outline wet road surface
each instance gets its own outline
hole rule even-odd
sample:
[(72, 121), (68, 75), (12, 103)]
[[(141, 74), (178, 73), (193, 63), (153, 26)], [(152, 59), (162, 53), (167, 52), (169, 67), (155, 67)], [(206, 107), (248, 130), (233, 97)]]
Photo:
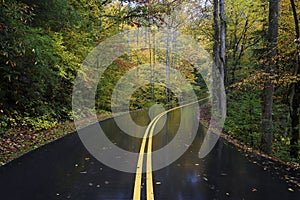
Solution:
[[(109, 168), (92, 157), (82, 144), (76, 132), (72, 133), (58, 140), (33, 151), (5, 165), (0, 168), (0, 199), (8, 200), (21, 199), (29, 200), (42, 199), (46, 200), (57, 199), (112, 200), (132, 199), (136, 174), (122, 172)], [(282, 200), (289, 199), (300, 199), (300, 194), (299, 190), (292, 192), (288, 190), (288, 185), (282, 180), (253, 163), (250, 162), (232, 145), (220, 140), (209, 155), (203, 159), (198, 159), (198, 152), (203, 140), (206, 129), (200, 125), (194, 142), (180, 158), (170, 165), (153, 173), (154, 198), (160, 200), (185, 200), (238, 199), (278, 199)], [(116, 125), (114, 120), (110, 119), (100, 122), (102, 128), (110, 139), (116, 144), (126, 150), (134, 152), (139, 152), (141, 140), (124, 134)], [(153, 150), (158, 150), (172, 141), (179, 125), (180, 110), (169, 112), (166, 125), (153, 139)], [(136, 112), (131, 115), (139, 124), (146, 124), (150, 121), (146, 112)], [(141, 199), (146, 199), (145, 174), (142, 175)]]

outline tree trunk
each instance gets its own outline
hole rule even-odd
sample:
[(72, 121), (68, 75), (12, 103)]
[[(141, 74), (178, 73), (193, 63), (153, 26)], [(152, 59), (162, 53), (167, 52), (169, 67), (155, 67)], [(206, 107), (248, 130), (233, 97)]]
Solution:
[[(169, 34), (167, 38), (166, 49), (166, 56), (165, 60), (166, 68), (166, 102), (167, 108), (170, 108), (170, 104), (169, 106), (170, 100), (170, 92), (171, 92), (169, 88), (170, 86), (170, 82), (169, 84), (170, 80), (170, 43)], [(172, 31), (170, 30), (172, 29), (168, 28), (168, 34)]]
[(268, 63), (266, 64), (265, 71), (268, 76), (265, 78), (264, 87), (262, 95), (262, 129), (261, 148), (264, 152), (268, 154), (272, 154), (273, 127), (272, 120), (272, 112), (273, 102), (274, 86), (273, 79), (274, 71), (276, 68), (276, 60), (275, 62), (277, 51), (278, 25), (278, 14), (279, 0), (269, 0), (269, 16), (268, 39)]
[(296, 38), (298, 39), (300, 36), (299, 25), (298, 18), (297, 14), (296, 7), (294, 0), (290, 0), (291, 2), (291, 4), (293, 15), (295, 26)]
[(220, 38), (219, 18), (219, 0), (214, 0), (213, 3), (213, 22), (214, 20), (213, 26), (214, 34), (213, 41), (214, 39), (213, 52), (213, 58), (214, 62), (212, 66), (212, 80), (213, 84), (212, 95), (212, 104), (217, 105), (213, 108), (217, 109), (212, 111), (212, 115), (220, 115), (220, 113), (216, 113), (220, 110), (215, 108), (221, 108), (220, 99), (218, 92), (220, 81), (219, 73), (220, 73), (220, 47), (220, 42), (219, 44)]
[(219, 68), (220, 64), (220, 60), (219, 45), (219, 37), (220, 33), (219, 26), (219, 0), (214, 0), (213, 5), (213, 16), (214, 22), (213, 26), (214, 32), (214, 39), (213, 54), (214, 62), (216, 67)]
[(220, 8), (220, 73), (222, 78), (224, 82), (224, 85), (226, 82), (226, 58), (225, 54), (226, 50), (226, 24), (225, 9), (225, 5), (224, 0), (220, 0), (219, 4)]
[[(292, 129), (291, 134), (292, 136), (290, 142), (290, 153), (291, 157), (296, 158), (298, 158), (299, 150), (298, 144), (299, 136), (299, 128), (300, 120), (299, 116), (300, 108), (299, 109), (300, 101), (300, 87), (299, 80), (297, 83), (293, 83), (291, 84), (290, 103), (290, 112)], [(300, 36), (299, 25), (298, 20), (295, 3), (294, 0), (291, 0), (291, 6), (292, 8), (295, 25), (295, 31), (297, 40)], [(296, 49), (296, 54), (295, 61), (296, 59), (295, 68), (295, 75), (299, 75), (300, 73), (299, 60), (299, 50), (300, 46), (298, 42)]]
[(226, 42), (226, 30), (225, 15), (224, 0), (214, 0), (213, 3), (213, 18), (214, 22), (213, 26), (214, 32), (214, 41), (213, 52), (214, 64), (212, 69), (213, 79), (213, 87), (212, 102), (216, 105), (216, 109), (218, 106), (218, 112), (215, 113), (216, 117), (223, 116), (223, 114), (226, 102), (222, 97), (222, 90), (225, 78), (224, 67), (225, 69), (225, 64), (226, 58), (225, 60)]

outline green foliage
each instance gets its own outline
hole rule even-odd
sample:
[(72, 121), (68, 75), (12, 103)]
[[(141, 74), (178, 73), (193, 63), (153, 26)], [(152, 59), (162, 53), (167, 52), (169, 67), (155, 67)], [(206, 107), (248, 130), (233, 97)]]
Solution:
[(22, 125), (25, 126), (30, 127), (31, 129), (36, 131), (49, 129), (57, 125), (58, 122), (57, 121), (53, 119), (54, 120), (48, 120), (51, 119), (51, 116), (47, 115), (42, 115), (44, 116), (32, 117), (23, 117), (22, 120)]
[[(74, 79), (82, 62), (90, 51), (100, 42), (124, 29), (152, 24), (162, 26), (170, 22), (184, 33), (191, 36), (209, 51), (213, 45), (212, 14), (212, 7), (210, 3), (204, 4), (198, 1), (174, 1), (172, 6), (167, 6), (165, 1), (152, 1), (147, 5), (143, 3), (126, 3), (122, 4), (118, 1), (94, 0), (46, 0), (42, 1), (30, 0), (4, 0), (0, 5), (0, 132), (19, 126), (25, 126), (35, 130), (47, 129), (53, 127), (60, 121), (71, 119), (71, 98)], [(226, 4), (227, 40), (227, 81), (232, 87), (228, 89), (228, 115), (225, 126), (225, 130), (248, 145), (259, 148), (261, 127), (261, 91), (265, 80), (272, 79), (276, 88), (273, 115), (274, 143), (273, 150), (275, 155), (286, 161), (295, 161), (289, 158), (290, 135), (289, 102), (289, 88), (291, 84), (299, 82), (299, 75), (295, 74), (295, 61), (296, 46), (294, 42), (294, 26), (290, 9), (290, 0), (281, 0), (281, 10), (279, 22), (278, 55), (274, 58), (278, 66), (272, 77), (261, 70), (267, 63), (265, 59), (268, 55), (265, 39), (268, 26), (267, 21), (268, 6), (267, 1), (253, 0), (248, 1), (238, 0), (227, 0)], [(98, 113), (110, 111), (111, 96), (117, 82), (127, 71), (139, 65), (150, 62), (150, 50), (136, 50), (115, 60), (104, 73), (99, 82), (96, 99), (96, 108)], [(165, 104), (167, 100), (165, 86), (157, 84), (153, 86), (147, 85), (137, 89), (131, 98), (130, 109), (136, 109), (150, 106), (157, 102)], [(171, 67), (179, 70), (182, 74), (192, 85), (199, 98), (207, 96), (205, 83), (198, 72), (183, 58), (175, 57), (171, 52), (170, 59)], [(165, 63), (165, 50), (156, 50), (155, 57), (156, 62)], [(171, 100), (167, 106), (173, 106), (177, 104), (175, 95), (171, 93)], [(184, 6), (183, 10), (178, 9), (180, 4)], [(296, 2), (299, 14), (300, 4)], [(165, 18), (168, 14), (172, 14), (168, 20)]]
[[(227, 116), (224, 128), (224, 130), (235, 138), (247, 145), (255, 148), (256, 149), (260, 149), (261, 132), (261, 112), (260, 91), (253, 91), (249, 92), (249, 90), (245, 91), (241, 90), (242, 91), (236, 91), (228, 95)], [(273, 144), (273, 149), (274, 155), (284, 161), (291, 162), (297, 162), (297, 159), (290, 157), (290, 138), (291, 138), (289, 134), (290, 124), (288, 115), (289, 111), (287, 105), (282, 103), (280, 98), (277, 98), (274, 103), (273, 122), (273, 129), (274, 133)]]
[(98, 83), (97, 91), (96, 96), (96, 109), (98, 113), (100, 110), (104, 110), (108, 111), (112, 110), (110, 108), (111, 97), (114, 89), (119, 79), (124, 75), (126, 71), (120, 67), (115, 63), (111, 65), (106, 69)]
[(154, 103), (160, 104), (165, 106), (165, 108), (169, 108), (178, 106), (177, 100), (175, 95), (171, 90), (170, 93), (170, 98), (168, 103), (167, 101), (166, 86), (157, 84), (151, 85), (150, 84), (148, 85), (143, 86), (134, 92), (130, 100), (130, 109), (133, 110), (143, 108), (147, 108), (151, 107)]
[(263, 38), (262, 34), (266, 31), (265, 23), (267, 18), (267, 1), (253, 0), (248, 1), (238, 0), (229, 0), (226, 8), (227, 22), (227, 55), (228, 59), (227, 80), (229, 84), (235, 83), (237, 81), (247, 77), (247, 75), (255, 69), (253, 63), (262, 55), (258, 55), (252, 56), (256, 53), (252, 49), (259, 49), (263, 48)]
[(39, 129), (44, 126), (45, 128), (55, 124), (59, 120), (71, 119), (71, 96), (73, 84), (77, 71), (83, 60), (90, 51), (102, 38), (106, 33), (100, 30), (110, 25), (102, 22), (99, 15), (110, 1), (98, 0), (92, 2), (83, 0), (79, 1), (69, 1), (65, 0), (59, 1), (54, 0), (36, 1), (29, 0), (23, 1), (6, 0), (1, 2), (0, 25), (0, 34), (1, 38), (0, 55), (1, 59), (0, 68), (0, 107), (1, 129), (9, 128), (18, 125), (35, 127)]
[(227, 116), (224, 128), (226, 132), (230, 134), (239, 139), (246, 144), (253, 146), (258, 149), (260, 142), (260, 126), (261, 118), (260, 107), (259, 92), (250, 92), (252, 93), (244, 92), (237, 92), (227, 96), (228, 98), (227, 112)]

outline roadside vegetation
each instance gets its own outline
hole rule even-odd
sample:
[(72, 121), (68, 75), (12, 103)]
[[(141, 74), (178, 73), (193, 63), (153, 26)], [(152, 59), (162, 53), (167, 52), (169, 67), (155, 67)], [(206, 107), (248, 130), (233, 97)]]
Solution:
[[(28, 0), (3, 0), (0, 4), (0, 148), (1, 165), (22, 154), (74, 131), (71, 103), (74, 80), (83, 60), (96, 45), (121, 31), (151, 25), (157, 28), (174, 25), (183, 33), (192, 37), (211, 54), (224, 81), (227, 95), (227, 116), (224, 129), (228, 135), (249, 147), (273, 156), (283, 161), (296, 165), (300, 163), (299, 144), (299, 128), (300, 92), (299, 57), (300, 41), (299, 28), (300, 2), (292, 0), (270, 1), (253, 0), (247, 1), (239, 0), (143, 1), (79, 0), (46, 0), (42, 1)], [(117, 81), (129, 70), (141, 64), (152, 62), (162, 62), (173, 68), (180, 70), (183, 75), (193, 86), (199, 98), (206, 96), (206, 86), (201, 76), (186, 60), (166, 51), (148, 49), (131, 52), (115, 60), (105, 72), (99, 83), (95, 105), (100, 120), (110, 116), (111, 108), (111, 95)], [(155, 102), (162, 102), (169, 107), (177, 104), (171, 92), (167, 95), (165, 86), (155, 86), (147, 85), (136, 91), (130, 105), (132, 110), (149, 107)]]

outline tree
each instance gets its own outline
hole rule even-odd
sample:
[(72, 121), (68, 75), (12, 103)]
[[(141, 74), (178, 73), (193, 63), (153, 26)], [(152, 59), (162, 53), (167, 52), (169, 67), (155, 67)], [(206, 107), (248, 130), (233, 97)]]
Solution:
[(220, 70), (221, 76), (223, 79), (224, 83), (226, 83), (226, 76), (227, 78), (226, 71), (226, 58), (225, 54), (226, 50), (226, 25), (225, 8), (225, 4), (224, 0), (220, 0), (219, 4), (220, 10), (220, 62)]
[[(291, 157), (296, 158), (298, 158), (299, 146), (298, 148), (299, 132), (299, 119), (300, 92), (300, 83), (298, 80), (296, 83), (292, 83), (291, 85), (290, 94), (290, 106), (291, 122), (292, 128), (291, 126), (292, 131), (291, 135), (292, 135), (290, 142), (290, 153)], [(295, 75), (299, 75), (300, 74), (300, 70), (299, 63), (300, 62), (299, 57), (299, 51), (300, 47), (299, 42), (300, 35), (298, 19), (296, 8), (296, 6), (294, 0), (290, 0), (292, 9), (295, 26), (295, 34), (296, 38), (295, 42), (297, 43), (295, 61), (295, 69), (294, 73)]]
[(221, 66), (220, 59), (220, 47), (219, 49), (220, 43), (220, 34), (219, 17), (219, 0), (214, 0), (213, 3), (213, 23), (214, 35), (213, 39), (214, 43), (213, 48), (213, 53), (214, 63), (218, 70), (219, 68), (220, 70), (220, 64)]
[[(214, 43), (213, 48), (213, 55), (214, 63), (212, 67), (213, 81), (213, 103), (217, 105), (219, 111), (224, 112), (223, 108), (225, 107), (226, 102), (224, 102), (224, 100), (221, 95), (224, 82), (226, 76), (225, 73), (225, 66), (226, 58), (225, 60), (226, 44), (226, 30), (225, 15), (224, 0), (214, 0), (213, 3), (213, 26), (214, 34), (213, 39)], [(225, 113), (215, 113), (221, 116)]]
[(262, 94), (262, 129), (261, 148), (264, 152), (268, 154), (272, 154), (273, 127), (272, 120), (273, 97), (274, 93), (274, 79), (273, 77), (276, 66), (277, 45), (278, 33), (278, 16), (279, 0), (269, 0), (269, 15), (268, 37), (267, 35), (268, 42), (268, 46), (267, 51), (268, 59), (267, 57), (268, 62), (265, 66), (265, 72), (267, 75), (264, 81), (264, 88)]
[(233, 84), (241, 79), (249, 75), (249, 72), (254, 71), (253, 63), (257, 60), (257, 56), (253, 56), (253, 47), (257, 47), (261, 40), (260, 34), (257, 33), (262, 31), (263, 28), (262, 23), (267, 17), (264, 11), (264, 3), (259, 0), (243, 1), (245, 0), (228, 0), (226, 6), (226, 26), (227, 44), (226, 48), (227, 68), (226, 72), (227, 76), (226, 80), (228, 85)]
[(225, 72), (226, 72), (225, 68), (226, 64), (225, 51), (226, 53), (226, 28), (225, 13), (225, 9), (224, 0), (214, 0), (213, 3), (213, 19), (214, 23), (213, 24), (214, 34), (213, 41), (214, 39), (213, 52), (214, 62), (220, 74), (223, 81), (225, 80), (226, 76)]

